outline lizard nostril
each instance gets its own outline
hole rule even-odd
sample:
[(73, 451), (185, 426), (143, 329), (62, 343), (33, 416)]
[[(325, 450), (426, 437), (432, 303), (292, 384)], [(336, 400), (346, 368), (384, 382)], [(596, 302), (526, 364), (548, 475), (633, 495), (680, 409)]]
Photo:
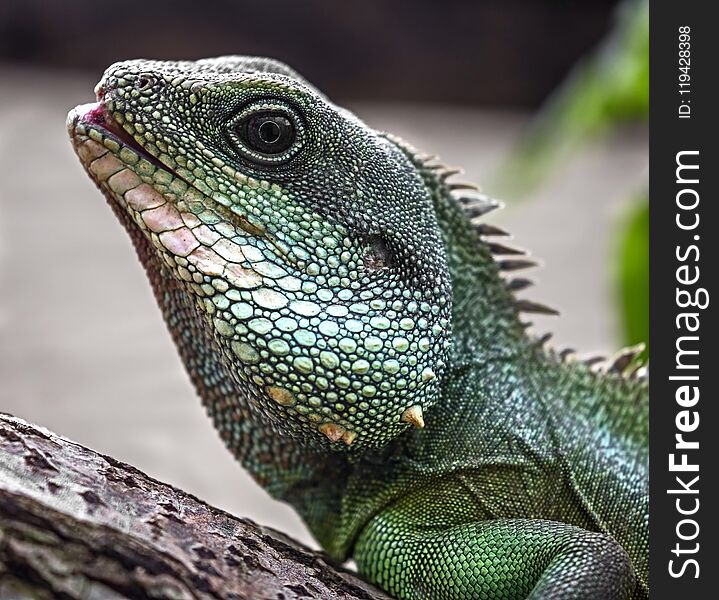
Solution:
[(135, 86), (137, 90), (142, 91), (146, 90), (150, 88), (155, 84), (155, 80), (152, 76), (143, 74), (138, 77), (135, 82)]

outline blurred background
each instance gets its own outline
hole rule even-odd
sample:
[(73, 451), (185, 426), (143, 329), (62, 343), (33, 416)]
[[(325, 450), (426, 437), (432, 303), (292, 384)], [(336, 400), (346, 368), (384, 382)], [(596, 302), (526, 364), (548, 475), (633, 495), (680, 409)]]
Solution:
[(611, 0), (522, 0), (339, 2), (329, 0), (254, 2), (244, 0), (100, 3), (88, 1), (4, 0), (0, 5), (0, 409), (47, 427), (78, 442), (132, 464), (223, 509), (275, 527), (316, 546), (290, 508), (271, 500), (238, 466), (220, 443), (192, 390), (125, 233), (79, 165), (65, 134), (64, 118), (71, 106), (94, 100), (92, 89), (107, 64), (129, 58), (189, 59), (234, 53), (272, 56), (290, 64), (338, 103), (350, 108), (373, 127), (398, 134), (423, 151), (439, 154), (445, 163), (465, 169), (462, 179), (481, 183), (485, 192), (505, 200), (506, 208), (488, 219), (513, 233), (515, 244), (529, 249), (547, 266), (526, 274), (538, 281), (528, 297), (560, 309), (561, 318), (535, 317), (535, 333), (554, 332), (553, 346), (577, 348), (580, 356), (612, 353), (622, 345), (647, 340), (648, 167), (646, 117), (648, 102), (648, 12), (646, 0), (619, 3)]

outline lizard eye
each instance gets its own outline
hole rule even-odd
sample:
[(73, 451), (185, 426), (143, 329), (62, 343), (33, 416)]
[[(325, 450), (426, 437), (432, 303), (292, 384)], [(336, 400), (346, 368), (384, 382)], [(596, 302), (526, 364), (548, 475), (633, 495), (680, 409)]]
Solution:
[(238, 134), (242, 141), (255, 151), (265, 154), (279, 154), (288, 149), (294, 140), (294, 129), (291, 122), (285, 116), (271, 113), (263, 113), (251, 116), (238, 125)]
[(230, 140), (237, 151), (245, 157), (258, 164), (280, 164), (289, 160), (299, 148), (299, 121), (290, 110), (269, 105), (262, 105), (247, 108), (234, 118), (230, 124), (228, 133)]

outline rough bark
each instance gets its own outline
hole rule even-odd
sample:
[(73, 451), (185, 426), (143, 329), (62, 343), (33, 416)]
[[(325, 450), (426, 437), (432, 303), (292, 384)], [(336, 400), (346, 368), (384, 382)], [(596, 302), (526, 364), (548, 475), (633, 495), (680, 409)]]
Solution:
[(208, 598), (289, 600), (294, 598), (369, 599), (388, 598), (351, 574), (328, 563), (323, 554), (314, 552), (280, 533), (218, 510), (190, 495), (151, 478), (136, 469), (14, 417), (0, 414), (0, 598), (116, 599), (121, 598)]

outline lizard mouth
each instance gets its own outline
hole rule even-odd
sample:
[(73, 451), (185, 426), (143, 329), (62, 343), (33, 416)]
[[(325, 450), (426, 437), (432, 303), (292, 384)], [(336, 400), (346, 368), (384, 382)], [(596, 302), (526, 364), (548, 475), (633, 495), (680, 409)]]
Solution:
[(112, 140), (118, 144), (129, 148), (141, 158), (146, 160), (158, 168), (172, 173), (177, 176), (170, 168), (149, 152), (139, 143), (110, 115), (103, 103), (99, 101), (78, 106), (69, 113), (67, 125), (71, 135), (79, 133), (87, 134), (93, 130), (98, 133), (104, 138)]
[(163, 247), (159, 250), (184, 258), (193, 253), (198, 269), (213, 275), (226, 271), (242, 285), (249, 285), (250, 279), (258, 276), (240, 264), (226, 265), (227, 259), (211, 250), (216, 235), (203, 225), (202, 217), (188, 210), (188, 203), (200, 204), (213, 221), (222, 220), (232, 224), (237, 232), (252, 238), (263, 238), (288, 262), (295, 263), (287, 251), (264, 227), (238, 211), (232, 210), (195, 187), (193, 179), (185, 177), (147, 150), (109, 114), (103, 101), (76, 106), (68, 115), (66, 125), (75, 150), (89, 176), (102, 191), (117, 216), (132, 236), (141, 221), (144, 234), (149, 236)]
[[(71, 110), (67, 118), (67, 129), (77, 152), (90, 177), (101, 187), (106, 185), (110, 176), (116, 173), (119, 164), (134, 172), (156, 190), (156, 194), (165, 193), (158, 188), (158, 181), (176, 197), (184, 195), (186, 190), (193, 189), (195, 199), (202, 197), (215, 213), (219, 214), (250, 236), (267, 238), (280, 254), (287, 258), (287, 250), (276, 243), (274, 239), (261, 224), (251, 222), (248, 216), (227, 208), (197, 188), (194, 181), (173, 169), (145, 148), (109, 114), (103, 102), (99, 101), (78, 106)], [(115, 159), (114, 163), (92, 168), (91, 163), (108, 151)], [(182, 182), (178, 188), (168, 184), (168, 179)], [(166, 173), (169, 177), (158, 175), (162, 173)]]

